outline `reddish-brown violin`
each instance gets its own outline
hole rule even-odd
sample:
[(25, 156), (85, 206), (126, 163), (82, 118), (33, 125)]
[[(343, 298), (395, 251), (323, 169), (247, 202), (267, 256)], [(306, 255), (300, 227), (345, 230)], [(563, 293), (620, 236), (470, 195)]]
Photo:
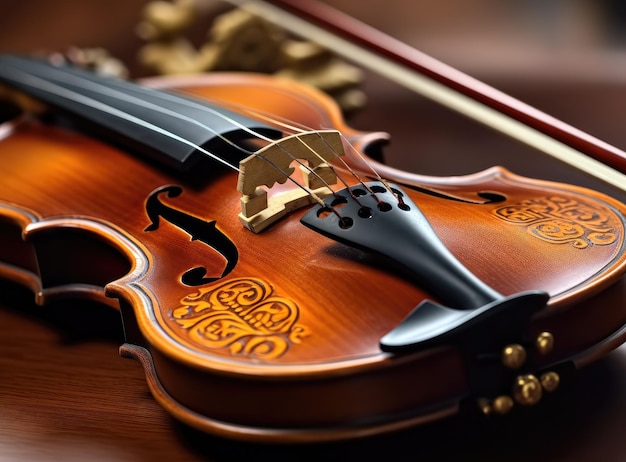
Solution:
[(70, 65), (14, 56), (1, 56), (0, 81), (15, 93), (45, 105), (41, 118), (23, 114), (3, 124), (0, 145), (0, 275), (32, 288), (41, 304), (58, 297), (87, 297), (120, 309), (126, 337), (121, 354), (141, 361), (153, 395), (175, 418), (218, 436), (255, 441), (307, 442), (359, 437), (403, 428), (445, 417), (465, 408), (488, 414), (514, 412), (516, 407), (535, 405), (557, 388), (570, 369), (584, 365), (619, 345), (626, 335), (624, 230), (626, 206), (608, 196), (579, 187), (523, 178), (496, 167), (467, 177), (433, 178), (397, 171), (366, 156), (382, 136), (349, 129), (330, 99), (302, 85), (262, 76), (219, 74), (183, 79), (152, 80), (145, 86), (96, 76)]

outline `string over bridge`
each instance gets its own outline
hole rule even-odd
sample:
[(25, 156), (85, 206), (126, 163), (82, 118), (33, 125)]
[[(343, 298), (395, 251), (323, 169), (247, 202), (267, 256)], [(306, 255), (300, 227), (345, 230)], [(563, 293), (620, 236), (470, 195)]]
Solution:
[[(337, 183), (337, 178), (329, 163), (334, 158), (344, 154), (340, 133), (336, 130), (319, 130), (296, 134), (274, 141), (240, 162), (237, 190), (242, 193), (240, 220), (245, 227), (256, 233), (261, 231), (288, 213), (301, 207), (315, 202), (315, 197), (325, 197), (333, 193), (329, 186)], [(268, 195), (268, 190), (277, 184), (283, 184), (290, 179), (300, 187), (284, 190), (277, 190)], [(297, 169), (291, 165), (295, 162), (301, 163)]]

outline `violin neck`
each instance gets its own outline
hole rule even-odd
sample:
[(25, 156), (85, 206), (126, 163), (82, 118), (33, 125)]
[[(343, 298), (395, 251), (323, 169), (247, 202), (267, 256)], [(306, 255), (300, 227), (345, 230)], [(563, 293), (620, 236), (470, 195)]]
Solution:
[(74, 123), (90, 127), (107, 139), (177, 170), (187, 170), (205, 154), (232, 167), (248, 154), (244, 151), (231, 148), (232, 144), (259, 135), (275, 138), (280, 136), (280, 132), (262, 123), (223, 108), (176, 94), (143, 87), (121, 79), (100, 75), (66, 64), (54, 65), (47, 61), (17, 56), (3, 55), (0, 59), (0, 83), (25, 94), (53, 109)]

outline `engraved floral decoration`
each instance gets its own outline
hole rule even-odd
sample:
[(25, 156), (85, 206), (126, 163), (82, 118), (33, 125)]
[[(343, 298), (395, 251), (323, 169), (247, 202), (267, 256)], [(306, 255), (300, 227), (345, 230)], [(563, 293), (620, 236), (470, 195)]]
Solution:
[(515, 205), (507, 205), (494, 210), (494, 214), (500, 219), (513, 224), (526, 226), (529, 233), (538, 238), (551, 243), (571, 243), (575, 248), (584, 249), (592, 245), (608, 245), (613, 243), (617, 240), (618, 230), (615, 219), (609, 210), (603, 207), (570, 198), (557, 196), (529, 199)]
[(248, 278), (229, 280), (219, 285), (204, 289), (181, 300), (182, 306), (173, 310), (172, 317), (181, 326), (188, 331), (191, 339), (210, 349), (228, 349), (232, 355), (241, 355), (265, 360), (276, 359), (285, 354), (291, 343), (299, 343), (307, 332), (306, 328), (298, 324), (299, 308), (293, 301), (273, 294), (273, 290), (270, 285), (259, 279)]

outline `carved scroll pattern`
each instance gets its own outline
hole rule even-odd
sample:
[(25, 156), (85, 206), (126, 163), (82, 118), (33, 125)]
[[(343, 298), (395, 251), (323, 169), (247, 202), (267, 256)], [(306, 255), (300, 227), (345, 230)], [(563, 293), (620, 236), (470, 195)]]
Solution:
[(513, 224), (526, 226), (529, 233), (542, 240), (557, 244), (568, 243), (579, 249), (584, 249), (592, 245), (608, 245), (614, 243), (618, 236), (618, 222), (607, 208), (566, 197), (556, 196), (530, 199), (515, 205), (507, 205), (494, 210), (494, 214), (500, 219)]
[(299, 343), (308, 330), (297, 322), (299, 315), (299, 308), (294, 302), (286, 298), (274, 295), (271, 286), (260, 279), (247, 278), (229, 280), (217, 286), (201, 290), (197, 293), (189, 295), (181, 300), (182, 306), (172, 311), (172, 318), (189, 333), (190, 338), (204, 347), (217, 350), (228, 350), (233, 355), (241, 355), (258, 359), (269, 360), (278, 358), (285, 354), (292, 343)]

